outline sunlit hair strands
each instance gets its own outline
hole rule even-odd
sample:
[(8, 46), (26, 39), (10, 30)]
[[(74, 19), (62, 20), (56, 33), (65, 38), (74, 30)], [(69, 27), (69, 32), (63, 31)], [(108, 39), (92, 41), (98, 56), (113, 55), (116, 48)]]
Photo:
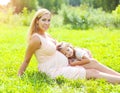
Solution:
[(38, 20), (45, 14), (50, 14), (51, 16), (51, 12), (49, 10), (42, 8), (44, 9), (39, 9), (33, 17), (32, 21), (31, 22), (30, 27), (28, 33), (28, 42), (31, 38), (32, 34), (38, 32), (39, 28), (37, 23), (37, 19)]

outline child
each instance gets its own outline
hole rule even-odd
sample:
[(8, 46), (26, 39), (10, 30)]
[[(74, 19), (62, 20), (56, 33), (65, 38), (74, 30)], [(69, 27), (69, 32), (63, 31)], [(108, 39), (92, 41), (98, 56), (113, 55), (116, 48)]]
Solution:
[(62, 42), (57, 45), (57, 50), (64, 54), (68, 59), (69, 60), (69, 64), (73, 66), (78, 65), (83, 65), (88, 63), (91, 61), (88, 59), (92, 58), (92, 57), (89, 51), (85, 49), (79, 48), (74, 48), (71, 44), (64, 42)]

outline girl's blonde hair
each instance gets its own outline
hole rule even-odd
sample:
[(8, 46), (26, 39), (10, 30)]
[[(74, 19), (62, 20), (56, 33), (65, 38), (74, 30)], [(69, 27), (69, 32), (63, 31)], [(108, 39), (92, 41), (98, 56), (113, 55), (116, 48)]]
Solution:
[(44, 9), (39, 9), (35, 14), (33, 17), (32, 21), (31, 22), (28, 34), (28, 42), (30, 40), (33, 33), (37, 33), (39, 29), (38, 24), (37, 26), (36, 21), (40, 19), (44, 14), (50, 14), (51, 16), (51, 12), (49, 10), (42, 8)]
[(63, 50), (68, 47), (72, 48), (74, 51), (74, 47), (69, 43), (65, 42), (60, 42), (57, 46), (57, 50), (59, 51)]

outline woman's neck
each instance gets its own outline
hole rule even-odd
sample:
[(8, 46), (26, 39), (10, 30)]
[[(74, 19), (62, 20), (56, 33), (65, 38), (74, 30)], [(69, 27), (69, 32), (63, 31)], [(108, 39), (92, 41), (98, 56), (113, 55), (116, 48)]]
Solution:
[(46, 37), (46, 35), (44, 31), (40, 31), (37, 33), (44, 37)]
[(45, 34), (45, 31), (39, 30), (38, 33), (42, 35)]

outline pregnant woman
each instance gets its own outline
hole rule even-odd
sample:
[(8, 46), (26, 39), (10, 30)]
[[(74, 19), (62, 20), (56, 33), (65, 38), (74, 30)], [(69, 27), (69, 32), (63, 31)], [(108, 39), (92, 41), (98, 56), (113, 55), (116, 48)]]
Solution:
[(108, 82), (115, 83), (120, 83), (120, 73), (117, 72), (101, 64), (94, 59), (89, 63), (84, 65), (78, 66), (71, 66), (68, 64), (68, 60), (66, 56), (65, 56), (56, 49), (57, 42), (51, 37), (50, 36), (46, 31), (47, 31), (50, 25), (51, 17), (51, 13), (49, 10), (45, 9), (41, 9), (37, 11), (32, 20), (29, 31), (29, 35), (28, 40), (29, 38), (28, 44), (25, 55), (23, 63), (22, 63), (18, 72), (18, 75), (21, 76), (24, 72), (30, 62), (30, 58), (31, 59), (33, 54), (35, 55), (38, 62), (38, 65), (39, 71), (44, 72), (48, 75), (54, 78), (61, 75), (65, 77), (66, 78), (75, 79), (82, 78), (80, 79), (87, 78), (85, 79), (96, 78), (103, 78), (107, 80)]

